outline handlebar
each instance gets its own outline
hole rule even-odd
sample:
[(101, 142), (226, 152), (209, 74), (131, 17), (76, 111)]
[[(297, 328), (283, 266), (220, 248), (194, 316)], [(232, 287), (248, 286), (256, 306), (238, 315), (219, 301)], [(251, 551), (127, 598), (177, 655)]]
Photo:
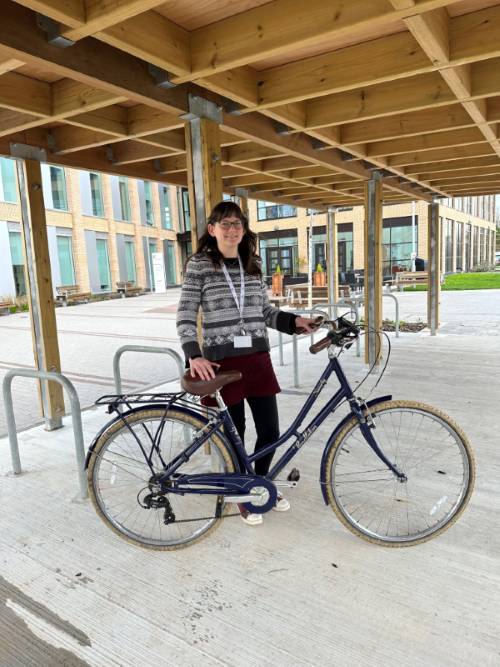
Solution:
[(332, 345), (349, 348), (358, 337), (360, 333), (360, 329), (358, 326), (341, 316), (337, 319), (332, 321), (325, 320), (322, 322), (330, 325), (330, 330), (326, 337), (310, 346), (309, 351), (314, 354)]

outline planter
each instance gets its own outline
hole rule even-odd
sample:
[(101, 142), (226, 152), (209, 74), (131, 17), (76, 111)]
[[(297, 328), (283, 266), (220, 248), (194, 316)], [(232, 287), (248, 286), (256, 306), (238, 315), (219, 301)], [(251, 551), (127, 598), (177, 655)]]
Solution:
[(326, 280), (326, 272), (322, 271), (324, 272), (314, 272), (313, 275), (313, 286), (318, 287), (325, 287), (327, 283)]
[(272, 274), (272, 296), (283, 296), (283, 281), (284, 277), (283, 274)]

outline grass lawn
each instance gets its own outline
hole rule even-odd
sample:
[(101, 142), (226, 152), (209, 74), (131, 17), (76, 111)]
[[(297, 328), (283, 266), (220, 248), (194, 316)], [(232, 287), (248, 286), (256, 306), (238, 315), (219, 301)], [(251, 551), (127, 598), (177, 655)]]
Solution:
[[(446, 277), (442, 286), (442, 291), (461, 290), (492, 289), (500, 289), (500, 272), (481, 272), (477, 273), (471, 273), (453, 274)], [(422, 285), (416, 285), (418, 286), (405, 288), (404, 291), (410, 292), (415, 291), (426, 291), (428, 286)]]

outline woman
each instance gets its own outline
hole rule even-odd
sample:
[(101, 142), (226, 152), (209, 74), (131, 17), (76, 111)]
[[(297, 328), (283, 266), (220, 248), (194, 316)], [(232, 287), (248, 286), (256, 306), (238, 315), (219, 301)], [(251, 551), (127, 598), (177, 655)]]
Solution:
[[(281, 392), (271, 363), (266, 326), (270, 326), (284, 333), (293, 334), (298, 330), (310, 332), (314, 321), (278, 309), (270, 305), (261, 269), (261, 259), (256, 255), (257, 237), (249, 228), (248, 221), (237, 204), (231, 201), (223, 201), (215, 206), (207, 222), (206, 231), (200, 239), (196, 253), (188, 260), (177, 315), (177, 330), (192, 377), (208, 380), (215, 377), (215, 369), (242, 371), (242, 379), (223, 388), (221, 393), (243, 443), (245, 430), (245, 399), (251, 409), (257, 433), (255, 452), (280, 438), (276, 394)], [(269, 470), (273, 453), (255, 461), (256, 474), (265, 476)], [(240, 506), (241, 517), (248, 525), (257, 525), (263, 522), (262, 515), (250, 513)], [(198, 344), (197, 317), (200, 305), (203, 313), (202, 350)], [(284, 512), (290, 508), (289, 502), (279, 494), (275, 510)], [(204, 399), (204, 405), (215, 405), (212, 399)]]

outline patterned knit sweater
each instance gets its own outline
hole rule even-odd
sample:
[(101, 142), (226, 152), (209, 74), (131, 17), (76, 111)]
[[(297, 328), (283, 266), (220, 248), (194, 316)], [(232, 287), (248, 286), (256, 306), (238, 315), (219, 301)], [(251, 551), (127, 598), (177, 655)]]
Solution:
[[(202, 355), (207, 359), (215, 361), (226, 357), (270, 350), (266, 326), (291, 334), (295, 331), (295, 316), (270, 305), (267, 293), (267, 288), (261, 276), (245, 274), (245, 293), (243, 317), (246, 335), (251, 336), (252, 346), (248, 348), (234, 347), (233, 340), (234, 336), (240, 335), (240, 314), (222, 269), (214, 266), (207, 254), (201, 253), (191, 257), (187, 264), (177, 315), (177, 330), (186, 359)], [(238, 259), (225, 259), (225, 264), (235, 287), (236, 293), (240, 297), (240, 272)], [(200, 305), (202, 310), (202, 351), (199, 346), (197, 332), (197, 316)]]

